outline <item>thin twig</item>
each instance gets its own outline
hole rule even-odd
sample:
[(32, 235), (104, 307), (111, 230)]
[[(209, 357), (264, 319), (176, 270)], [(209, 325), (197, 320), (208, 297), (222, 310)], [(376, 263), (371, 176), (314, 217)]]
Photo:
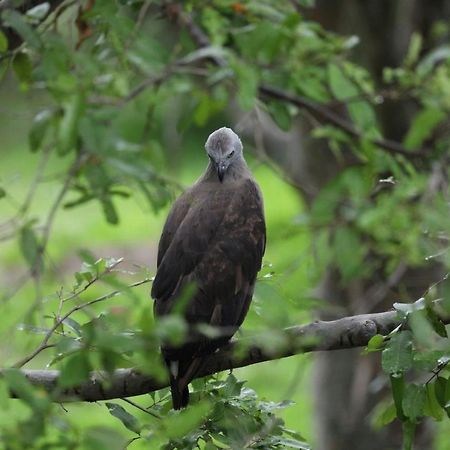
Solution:
[(136, 287), (151, 282), (150, 277), (145, 279), (131, 284), (125, 288), (116, 290), (97, 298), (82, 304), (74, 306), (65, 314), (58, 319), (48, 331), (41, 343), (36, 349), (27, 356), (15, 363), (12, 367), (15, 368), (20, 368), (22, 367), (34, 358), (42, 351), (48, 347), (48, 342), (59, 326), (70, 316), (74, 313), (100, 302), (107, 300), (116, 296), (128, 289)]
[(150, 410), (148, 410), (144, 408), (138, 404), (127, 398), (123, 397), (122, 396), (121, 400), (129, 404), (143, 412), (152, 416), (160, 420), (163, 418), (159, 415)]
[[(361, 138), (365, 137), (363, 132), (357, 129), (353, 124), (326, 107), (307, 98), (287, 92), (279, 88), (265, 84), (261, 84), (258, 89), (259, 95), (286, 102), (308, 111), (316, 117), (341, 129), (354, 138)], [(178, 22), (185, 27), (193, 40), (199, 48), (211, 46), (209, 38), (199, 26), (195, 22), (190, 14), (184, 12), (181, 5), (171, 5), (170, 14), (178, 19)], [(416, 151), (410, 151), (397, 142), (386, 139), (377, 138), (369, 140), (374, 144), (390, 153), (405, 156), (409, 158), (424, 159), (424, 154), (423, 149)], [(208, 59), (218, 66), (222, 67), (226, 66), (226, 61), (222, 58), (215, 56), (210, 56)]]

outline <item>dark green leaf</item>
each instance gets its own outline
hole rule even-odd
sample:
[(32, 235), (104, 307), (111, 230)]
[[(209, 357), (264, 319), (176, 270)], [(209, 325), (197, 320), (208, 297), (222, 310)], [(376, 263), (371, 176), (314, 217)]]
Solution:
[(35, 50), (39, 50), (41, 46), (41, 40), (39, 35), (26, 21), (22, 15), (13, 9), (8, 9), (3, 12), (2, 17), (6, 25), (14, 29), (29, 46), (31, 48)]
[(0, 199), (4, 198), (6, 195), (6, 193), (5, 188), (4, 190), (1, 186), (0, 188)]
[(403, 376), (391, 375), (390, 378), (391, 383), (392, 393), (397, 414), (397, 417), (402, 421), (406, 419), (405, 415), (403, 411), (403, 398), (405, 386), (404, 378)]
[(64, 114), (58, 126), (58, 152), (60, 155), (64, 155), (71, 151), (75, 146), (78, 134), (78, 125), (84, 106), (83, 96), (79, 93), (75, 93), (72, 97), (67, 100), (63, 106)]
[(436, 386), (435, 382), (430, 382), (426, 384), (426, 395), (427, 393), (426, 402), (424, 408), (425, 415), (433, 417), (434, 419), (438, 421), (442, 420), (443, 416), (443, 411), (437, 399), (436, 394)]
[(402, 450), (413, 450), (413, 446), (415, 433), (416, 426), (415, 423), (409, 421), (405, 421), (404, 423), (403, 421), (403, 441)]
[(288, 107), (285, 103), (279, 102), (270, 102), (266, 105), (271, 116), (280, 128), (286, 131), (290, 129), (292, 122), (292, 117)]
[(107, 198), (105, 198), (101, 199), (101, 202), (104, 214), (106, 219), (108, 223), (113, 224), (115, 225), (119, 223), (119, 217), (117, 213), (116, 209), (112, 201), (108, 196)]
[(424, 409), (427, 395), (425, 386), (421, 385), (411, 384), (406, 384), (404, 391), (402, 405), (404, 414), (410, 421), (415, 422), (424, 415)]
[(115, 403), (105, 402), (106, 405), (110, 413), (115, 417), (121, 421), (126, 428), (136, 433), (136, 434), (140, 434), (142, 427), (139, 422), (137, 418), (131, 414), (121, 406)]
[(44, 138), (47, 130), (52, 120), (55, 116), (55, 109), (47, 109), (40, 112), (35, 116), (31, 129), (29, 133), (29, 140), (30, 148), (32, 152), (36, 152), (40, 148)]
[(4, 33), (0, 30), (0, 53), (3, 53), (7, 51), (8, 47), (8, 41)]
[(23, 52), (15, 54), (12, 65), (15, 72), (20, 82), (23, 87), (27, 87), (31, 80), (33, 66), (27, 54)]
[(438, 335), (444, 338), (447, 338), (448, 336), (445, 324), (443, 322), (433, 309), (430, 307), (428, 308), (427, 309), (427, 318), (433, 329)]

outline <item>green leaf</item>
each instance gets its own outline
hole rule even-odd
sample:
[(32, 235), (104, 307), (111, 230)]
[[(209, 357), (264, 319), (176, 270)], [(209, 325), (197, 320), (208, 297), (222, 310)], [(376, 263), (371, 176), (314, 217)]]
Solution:
[(268, 102), (266, 105), (271, 116), (277, 124), (281, 129), (287, 131), (291, 128), (292, 122), (292, 117), (288, 107), (285, 103), (279, 102), (273, 101), (275, 102)]
[(403, 441), (402, 450), (413, 450), (413, 446), (415, 434), (416, 424), (409, 421), (405, 421), (402, 428), (403, 432)]
[(31, 129), (29, 133), (29, 142), (30, 148), (32, 152), (36, 152), (40, 148), (48, 127), (52, 121), (55, 116), (55, 109), (46, 109), (41, 111), (35, 116)]
[(131, 431), (135, 432), (136, 434), (140, 434), (142, 427), (137, 418), (131, 414), (125, 409), (121, 406), (115, 403), (105, 402), (106, 405), (111, 415), (115, 417), (121, 421), (125, 427)]
[(8, 42), (7, 38), (4, 33), (0, 30), (0, 53), (3, 53), (7, 51), (8, 47)]
[(354, 99), (361, 94), (359, 87), (350, 79), (340, 66), (330, 63), (328, 66), (328, 73), (329, 85), (332, 92), (336, 99), (346, 102), (349, 113), (352, 119), (360, 130), (365, 131), (370, 131), (376, 129), (376, 117), (372, 107), (367, 101)]
[(115, 225), (119, 223), (119, 217), (115, 207), (112, 201), (109, 197), (105, 197), (107, 198), (102, 198), (101, 201), (102, 206), (105, 217), (108, 223)]
[(158, 423), (159, 427), (159, 433), (166, 438), (173, 439), (182, 438), (192, 431), (205, 421), (207, 414), (211, 408), (211, 404), (206, 401), (202, 401), (191, 405), (187, 409), (174, 413)]
[(341, 226), (336, 229), (333, 240), (334, 254), (335, 262), (345, 282), (361, 274), (361, 271), (364, 266), (365, 247), (358, 234), (352, 227)]
[(45, 412), (50, 406), (50, 402), (46, 394), (42, 390), (35, 388), (20, 370), (14, 369), (2, 369), (2, 376), (5, 380), (9, 388), (17, 397), (21, 399), (35, 411), (39, 413)]
[(411, 331), (401, 331), (401, 332), (394, 334), (388, 342), (386, 347), (382, 353), (382, 366), (384, 371), (389, 374), (402, 374), (411, 368), (413, 363), (413, 356), (412, 335)]
[(422, 37), (419, 33), (415, 32), (411, 35), (408, 51), (404, 61), (405, 66), (410, 67), (414, 65), (417, 62), (423, 42)]
[(288, 438), (280, 437), (276, 437), (276, 440), (277, 444), (280, 444), (284, 446), (281, 448), (291, 448), (303, 450), (309, 450), (312, 448), (304, 442)]
[(60, 155), (64, 155), (71, 151), (75, 146), (78, 134), (78, 124), (83, 110), (84, 104), (83, 96), (79, 93), (75, 93), (71, 98), (65, 102), (63, 106), (64, 114), (58, 126), (58, 152)]
[(26, 17), (32, 20), (33, 21), (38, 22), (44, 18), (50, 10), (50, 6), (49, 2), (43, 2), (26, 11)]
[(236, 76), (238, 87), (238, 91), (237, 98), (240, 106), (245, 110), (250, 110), (254, 106), (257, 94), (258, 82), (258, 75), (255, 69), (250, 65), (239, 62), (240, 63), (233, 63), (231, 66), (233, 69)]
[(21, 84), (21, 86), (26, 88), (29, 84), (31, 80), (32, 76), (32, 68), (33, 70), (32, 64), (27, 54), (23, 52), (18, 52), (14, 57), (12, 65), (14, 71)]
[(40, 256), (40, 245), (37, 237), (33, 229), (29, 226), (26, 226), (21, 229), (20, 234), (20, 248), (23, 256), (31, 269), (36, 269), (37, 263)]
[(405, 384), (403, 376), (391, 375), (390, 377), (392, 393), (396, 410), (397, 416), (401, 421), (405, 420), (405, 415), (403, 411), (403, 399)]
[(443, 417), (443, 411), (438, 401), (436, 394), (436, 386), (435, 382), (431, 382), (426, 384), (426, 402), (424, 407), (424, 411), (425, 415), (433, 417), (436, 421), (441, 421)]
[(366, 353), (374, 352), (376, 351), (380, 351), (383, 347), (385, 342), (385, 338), (383, 335), (377, 334), (376, 333), (369, 341), (365, 350)]
[(28, 45), (28, 46), (34, 50), (38, 50), (41, 48), (42, 44), (39, 34), (35, 31), (33, 27), (28, 24), (22, 15), (13, 9), (8, 9), (3, 12), (2, 17), (5, 25), (10, 27), (14, 29)]
[(77, 336), (81, 336), (82, 335), (81, 330), (81, 326), (78, 322), (73, 319), (69, 317), (67, 317), (67, 318), (63, 320), (63, 324), (67, 326), (74, 331), (74, 332)]
[(405, 415), (410, 421), (415, 422), (424, 415), (424, 411), (426, 400), (427, 393), (425, 386), (421, 385), (411, 384), (405, 385), (402, 404), (403, 411)]
[(394, 309), (398, 311), (401, 315), (404, 319), (405, 318), (410, 314), (417, 311), (421, 311), (425, 309), (426, 307), (426, 303), (424, 298), (419, 299), (413, 303), (399, 303), (397, 302), (393, 304)]
[(431, 136), (433, 131), (447, 116), (445, 112), (441, 110), (433, 108), (428, 108), (419, 112), (414, 118), (406, 136), (404, 139), (404, 146), (408, 149), (416, 149), (420, 147), (427, 138)]
[(83, 450), (97, 450), (101, 449), (116, 450), (123, 450), (127, 445), (127, 440), (112, 427), (100, 426), (92, 427), (84, 431), (83, 436), (83, 444), (82, 446)]
[(67, 358), (63, 367), (61, 371), (61, 374), (58, 380), (59, 386), (63, 387), (63, 388), (75, 386), (88, 379), (91, 369), (87, 353), (82, 352), (77, 352)]
[(5, 196), (6, 198), (6, 193), (5, 188), (4, 190), (1, 186), (0, 189), (0, 199), (4, 198)]

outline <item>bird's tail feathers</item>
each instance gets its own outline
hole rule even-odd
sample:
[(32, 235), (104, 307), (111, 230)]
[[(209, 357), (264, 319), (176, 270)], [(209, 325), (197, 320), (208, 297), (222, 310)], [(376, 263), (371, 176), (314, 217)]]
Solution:
[(197, 357), (192, 360), (186, 361), (172, 361), (168, 362), (170, 377), (170, 384), (173, 406), (174, 409), (178, 410), (186, 407), (189, 402), (189, 392), (188, 385), (196, 375), (200, 369), (203, 362), (204, 358)]
[(178, 410), (184, 408), (188, 405), (189, 401), (189, 391), (188, 386), (181, 383), (179, 379), (170, 374), (170, 386), (172, 399), (173, 409)]

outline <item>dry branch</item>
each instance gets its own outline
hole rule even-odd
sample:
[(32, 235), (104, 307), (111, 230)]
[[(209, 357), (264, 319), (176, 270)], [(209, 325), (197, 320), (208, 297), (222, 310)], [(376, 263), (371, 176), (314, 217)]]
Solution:
[[(269, 350), (270, 345), (258, 345), (253, 342), (263, 342), (270, 339), (270, 334), (266, 336), (262, 335), (257, 339), (243, 338), (232, 342), (213, 355), (207, 360), (198, 376), (201, 377), (222, 371), (246, 366), (266, 361), (279, 359), (297, 354), (315, 351), (345, 349), (365, 346), (375, 334), (386, 335), (401, 323), (395, 311), (353, 316), (331, 321), (316, 321), (307, 325), (288, 328), (283, 331), (285, 345), (281, 348)], [(59, 370), (21, 370), (32, 384), (41, 386), (49, 392), (59, 392), (55, 397), (56, 401), (72, 400), (95, 401), (134, 396), (149, 393), (168, 386), (167, 380), (158, 380), (150, 376), (141, 374), (133, 369), (117, 369), (112, 376), (108, 377), (102, 373), (93, 373), (88, 381), (79, 386), (61, 391), (58, 387)]]

